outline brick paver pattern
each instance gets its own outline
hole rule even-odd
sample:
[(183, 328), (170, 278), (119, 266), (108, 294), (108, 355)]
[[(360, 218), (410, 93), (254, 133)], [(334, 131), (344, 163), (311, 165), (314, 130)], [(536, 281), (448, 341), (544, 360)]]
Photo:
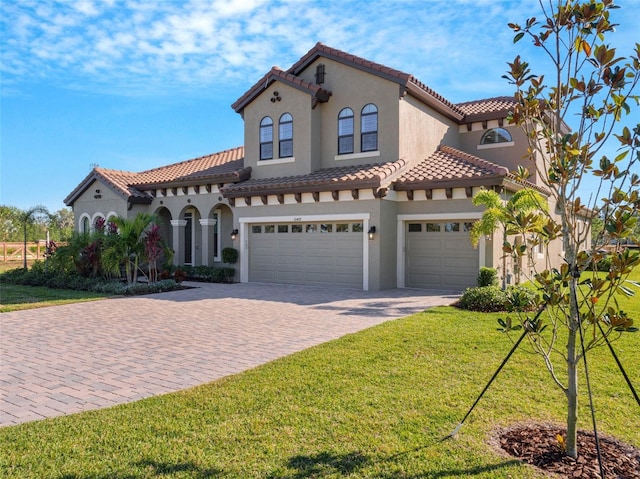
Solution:
[(252, 368), (275, 359), (348, 334), (437, 305), (450, 304), (458, 298), (455, 293), (422, 291), (406, 289), (374, 292), (340, 289), (248, 283), (244, 284), (194, 284), (195, 288), (156, 295), (119, 298), (0, 314), (0, 426), (4, 426), (110, 406), (192, 387)]

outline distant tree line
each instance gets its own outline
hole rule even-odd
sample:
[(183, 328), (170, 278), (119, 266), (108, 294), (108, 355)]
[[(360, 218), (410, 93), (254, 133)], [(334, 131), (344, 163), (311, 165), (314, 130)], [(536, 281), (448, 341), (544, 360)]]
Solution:
[[(74, 218), (72, 210), (68, 208), (63, 208), (51, 214), (45, 207), (36, 207), (25, 210), (9, 205), (0, 205), (0, 242), (21, 242), (25, 240), (31, 242), (46, 239), (48, 230), (50, 240), (57, 241), (67, 241), (72, 237), (74, 226)], [(26, 224), (26, 239), (24, 234)]]

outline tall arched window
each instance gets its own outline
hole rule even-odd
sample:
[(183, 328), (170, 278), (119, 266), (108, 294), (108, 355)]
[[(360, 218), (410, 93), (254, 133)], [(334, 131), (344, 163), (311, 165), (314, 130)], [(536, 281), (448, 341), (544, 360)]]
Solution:
[(502, 128), (495, 128), (489, 130), (485, 132), (481, 139), (480, 145), (487, 145), (512, 142), (512, 138), (510, 134), (506, 129)]
[(363, 107), (361, 114), (361, 151), (374, 151), (378, 149), (378, 112), (377, 107), (373, 104), (368, 104)]
[(81, 233), (89, 233), (90, 231), (90, 221), (88, 217), (86, 216), (82, 218), (81, 227)]
[(273, 159), (273, 120), (269, 117), (264, 117), (260, 123), (260, 160), (264, 160)]
[(288, 113), (284, 113), (280, 118), (279, 123), (279, 158), (293, 157), (293, 122), (292, 115)]
[(353, 111), (349, 108), (345, 108), (340, 111), (338, 118), (338, 154), (346, 154), (354, 152), (354, 116)]

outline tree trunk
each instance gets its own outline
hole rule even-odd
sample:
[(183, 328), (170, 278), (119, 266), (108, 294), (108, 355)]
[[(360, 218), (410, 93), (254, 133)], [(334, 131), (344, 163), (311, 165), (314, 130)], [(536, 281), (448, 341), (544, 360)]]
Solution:
[(577, 307), (576, 295), (577, 281), (574, 278), (570, 283), (570, 293), (571, 299), (568, 337), (567, 346), (567, 368), (568, 380), (567, 389), (565, 393), (567, 398), (567, 421), (566, 454), (573, 458), (577, 458), (577, 433), (578, 411), (578, 355), (576, 349), (580, 325)]

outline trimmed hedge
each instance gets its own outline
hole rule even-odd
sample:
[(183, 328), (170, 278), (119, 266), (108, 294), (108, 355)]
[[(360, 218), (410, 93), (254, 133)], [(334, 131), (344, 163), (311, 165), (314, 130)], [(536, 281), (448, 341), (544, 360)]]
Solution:
[(461, 309), (483, 312), (522, 311), (526, 311), (535, 309), (537, 302), (538, 296), (536, 292), (530, 289), (520, 285), (510, 286), (504, 290), (497, 286), (485, 286), (469, 288), (465, 291), (457, 304)]

